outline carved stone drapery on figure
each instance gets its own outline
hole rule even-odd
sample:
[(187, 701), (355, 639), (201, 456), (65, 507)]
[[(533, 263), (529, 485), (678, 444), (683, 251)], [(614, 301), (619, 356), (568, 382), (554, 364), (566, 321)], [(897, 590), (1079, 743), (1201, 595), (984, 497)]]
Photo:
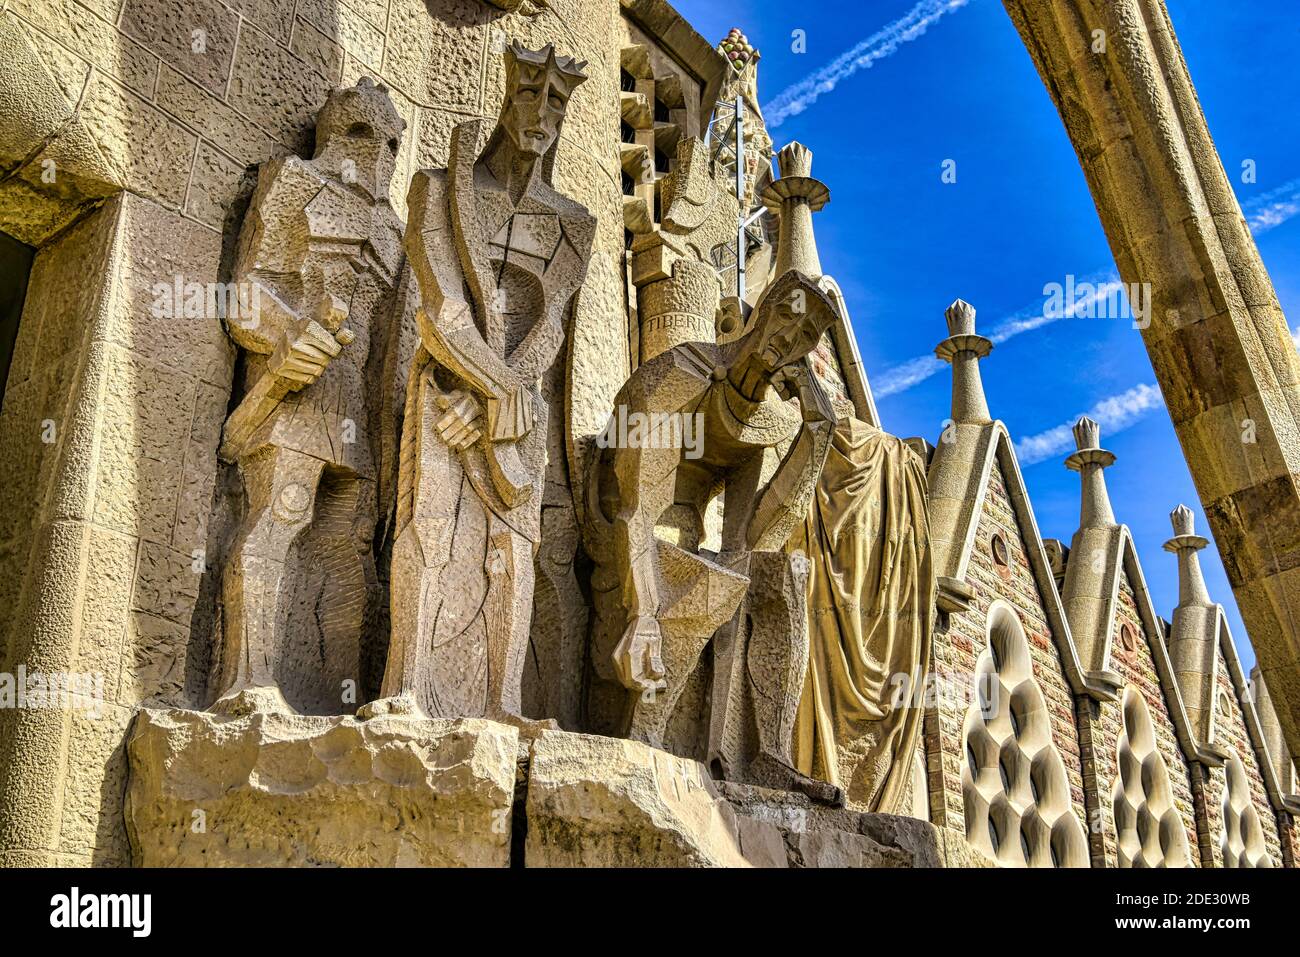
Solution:
[[(923, 712), (908, 695), (901, 703), (895, 700), (900, 676), (907, 677), (906, 689), (915, 687), (929, 673), (936, 588), (929, 537), (925, 463), (907, 444), (846, 412), (838, 421), (810, 514), (788, 544), (791, 554), (807, 557), (808, 567), (809, 668), (794, 740), (794, 762), (800, 771), (843, 787), (849, 804), (859, 809), (897, 813), (908, 782)], [(959, 366), (954, 383), (954, 413), (959, 421), (988, 421), (976, 362)], [(959, 299), (947, 312), (951, 336), (940, 350), (943, 355), (975, 355), (974, 310)]]
[[(239, 465), (248, 510), (222, 578), (224, 611), (221, 694), (213, 709), (233, 713), (291, 710), (283, 691), (303, 710), (334, 714), (343, 711), (345, 682), (359, 685), (361, 628), (365, 605), (378, 593), (371, 545), (375, 528), (375, 469), (368, 425), (369, 388), (364, 378), (372, 333), (389, 314), (401, 257), (401, 225), (387, 198), (404, 123), (384, 88), (363, 77), (355, 87), (333, 91), (319, 115), (314, 158), (284, 157), (265, 163), (241, 234), (233, 277), (239, 291), (240, 316), (228, 319), (229, 335), (247, 352), (246, 393), (225, 424), (220, 456)], [(320, 541), (314, 545), (313, 636), (290, 624), (296, 579), (308, 570), (302, 544), (314, 522)]]
[(935, 587), (927, 520), (925, 466), (919, 456), (902, 441), (848, 415), (838, 422), (809, 517), (790, 539), (790, 551), (808, 559), (808, 613), (810, 649), (807, 684), (799, 708), (794, 745), (795, 765), (800, 771), (844, 788), (849, 804), (857, 809), (897, 813), (910, 772), (923, 712), (910, 700), (895, 702), (897, 676), (906, 675), (911, 688), (929, 672)]
[(409, 377), (402, 441), (397, 523), (391, 574), (391, 639), (381, 698), (362, 709), (363, 716), (392, 713), (455, 717), (482, 716), (521, 722), (521, 681), (530, 621), (547, 452), (547, 415), (537, 382), (560, 354), (568, 305), (585, 277), (595, 221), (582, 206), (555, 191), (548, 176), (570, 94), (585, 79), (584, 64), (556, 55), (551, 45), (534, 52), (513, 44), (506, 50), (507, 86), (501, 118), (480, 154), (480, 121), (463, 122), (454, 129), (448, 169), (419, 171), (409, 192), (410, 225), (404, 242), (423, 296), (419, 319), (422, 346)]
[[(834, 318), (834, 305), (809, 277), (790, 271), (765, 291), (747, 333), (728, 345), (699, 342), (678, 344), (638, 367), (616, 398), (616, 417), (658, 425), (650, 434), (617, 436), (593, 460), (588, 482), (586, 544), (595, 562), (592, 583), (595, 612), (591, 652), (592, 678), (587, 715), (594, 728), (663, 746), (667, 725), (712, 633), (732, 618), (749, 584), (748, 567), (752, 553), (779, 551), (807, 509), (828, 443), (833, 411), (807, 364), (807, 356)], [(721, 492), (725, 496), (721, 550), (715, 557), (700, 550), (706, 507)], [(789, 447), (771, 478), (764, 480), (764, 459), (776, 448)], [(802, 677), (793, 688), (763, 688), (765, 693), (797, 699)], [(782, 400), (798, 397), (803, 416)], [(680, 441), (689, 429), (699, 441), (693, 444)]]

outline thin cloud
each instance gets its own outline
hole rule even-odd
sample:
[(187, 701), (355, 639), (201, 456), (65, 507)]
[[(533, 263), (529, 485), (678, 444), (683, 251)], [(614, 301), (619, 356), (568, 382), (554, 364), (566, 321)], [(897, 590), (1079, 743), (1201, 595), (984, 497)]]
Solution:
[(1252, 233), (1257, 236), (1281, 225), (1300, 213), (1300, 178), (1289, 182), (1266, 193), (1252, 199), (1243, 205), (1243, 212)]
[[(1088, 304), (1106, 300), (1118, 289), (1125, 289), (1114, 269), (1093, 272), (1078, 283), (1090, 282), (1094, 287), (1093, 294), (1068, 307), (1064, 314), (1046, 315), (1046, 299), (1029, 305), (1000, 322), (988, 336), (997, 345), (1014, 337), (1086, 311)], [(1247, 201), (1242, 207), (1249, 229), (1257, 236), (1281, 225), (1300, 213), (1300, 179), (1296, 179)], [(887, 369), (876, 379), (880, 384), (873, 390), (876, 398), (883, 398), (909, 390), (944, 369), (946, 364), (931, 356), (920, 356), (902, 362)], [(1300, 325), (1291, 334), (1300, 349)]]
[[(1093, 292), (1075, 302), (1066, 304), (1062, 314), (1048, 314), (1048, 300), (1046, 296), (1005, 317), (987, 335), (994, 344), (1001, 344), (1019, 335), (1082, 312), (1086, 314), (1090, 305), (1108, 300), (1116, 291), (1124, 288), (1114, 269), (1091, 274), (1077, 281), (1080, 287), (1086, 282), (1093, 287)], [(915, 357), (886, 369), (882, 375), (873, 378), (873, 394), (879, 399), (908, 390), (943, 370), (947, 364), (932, 355)]]
[(877, 62), (890, 56), (902, 45), (918, 38), (934, 23), (947, 14), (966, 6), (971, 0), (922, 0), (902, 17), (884, 27), (803, 80), (785, 89), (763, 108), (766, 125), (771, 129), (778, 127), (785, 119), (803, 112), (822, 95), (833, 91), (838, 84), (860, 70), (869, 68)]
[[(1103, 439), (1133, 426), (1148, 414), (1164, 405), (1161, 393), (1155, 385), (1139, 384), (1122, 393), (1101, 400), (1084, 414), (1098, 422)], [(1022, 466), (1028, 466), (1057, 456), (1075, 447), (1072, 428), (1081, 416), (1076, 416), (1069, 421), (1051, 429), (1024, 438), (1016, 443), (1016, 452)]]

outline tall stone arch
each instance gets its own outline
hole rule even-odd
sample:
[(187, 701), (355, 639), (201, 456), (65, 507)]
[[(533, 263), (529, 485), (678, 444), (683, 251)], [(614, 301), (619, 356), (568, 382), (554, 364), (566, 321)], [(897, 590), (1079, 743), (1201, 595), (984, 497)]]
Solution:
[(1151, 284), (1150, 322), (1141, 333), (1267, 683), (1276, 695), (1280, 722), (1292, 751), (1300, 747), (1300, 361), (1272, 285), (1215, 148), (1163, 0), (1003, 0), (1073, 141), (1123, 281)]

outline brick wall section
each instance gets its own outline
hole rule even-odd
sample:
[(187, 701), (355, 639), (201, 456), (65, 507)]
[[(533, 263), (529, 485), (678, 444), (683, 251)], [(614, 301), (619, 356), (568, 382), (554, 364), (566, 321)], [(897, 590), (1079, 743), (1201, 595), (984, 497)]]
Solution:
[[(1214, 708), (1221, 709), (1220, 702), (1226, 700), (1229, 709), (1227, 715), (1220, 709), (1216, 716), (1216, 726), (1220, 742), (1236, 751), (1246, 769), (1253, 803), (1260, 819), (1268, 852), (1275, 865), (1281, 863), (1282, 857), (1280, 836), (1277, 824), (1277, 813), (1271, 806), (1260, 769), (1259, 759), (1249, 736), (1240, 702), (1232, 684), (1221, 648), (1217, 648), (1217, 685)], [(1226, 779), (1225, 768), (1214, 768), (1209, 771), (1206, 793), (1210, 858), (1216, 867), (1222, 867), (1221, 843), (1223, 827), (1222, 804)]]
[[(1200, 866), (1193, 791), (1187, 761), (1177, 740), (1169, 708), (1155, 668), (1150, 642), (1164, 640), (1147, 633), (1137, 609), (1135, 595), (1127, 574), (1122, 574), (1114, 633), (1118, 636), (1122, 623), (1129, 623), (1139, 638), (1131, 652), (1117, 639), (1112, 646), (1111, 668), (1145, 698), (1155, 730), (1157, 742), (1168, 769), (1175, 803), (1184, 822), (1192, 866)], [(1098, 825), (1103, 836), (1105, 867), (1118, 867), (1118, 850), (1111, 796), (1117, 773), (1117, 748), (1123, 725), (1122, 696), (1115, 702), (1092, 706), (1096, 714), (1085, 759), (1094, 766), (1088, 777), (1095, 782), (1101, 815)]]
[(830, 331), (828, 330), (822, 337), (810, 356), (813, 369), (832, 402), (839, 403), (849, 400), (843, 374)]
[[(1104, 790), (1097, 761), (1087, 758), (1097, 752), (1098, 742), (1104, 740), (1104, 734), (1100, 729), (1102, 714), (1100, 706), (1088, 695), (1080, 695), (1076, 700), (1076, 716), (1082, 760), (1083, 799), (1090, 856), (1093, 868), (1115, 866), (1113, 815), (1109, 798), (1103, 796)], [(1107, 858), (1108, 845), (1113, 855)]]
[(1300, 822), (1285, 812), (1278, 812), (1276, 816), (1280, 837), (1282, 862), (1284, 867), (1291, 868), (1297, 867), (1300, 860)]
[[(1082, 769), (1072, 696), (1044, 610), (1043, 599), (1028, 562), (1025, 540), (1008, 499), (1001, 469), (995, 461), (978, 524), (975, 543), (965, 578), (976, 594), (971, 608), (964, 614), (951, 616), (946, 627), (935, 634), (935, 674), (956, 683), (969, 681), (986, 643), (986, 618), (990, 605), (999, 598), (1017, 610), (1032, 652), (1034, 673), (1050, 712), (1054, 743), (1064, 762), (1070, 786), (1071, 802), (1085, 827)], [(926, 741), (931, 781), (931, 805), (934, 823), (965, 836), (962, 772), (965, 751), (962, 733), (967, 707), (943, 698), (926, 718)], [(990, 542), (994, 531), (1001, 531), (1008, 545), (1011, 573), (1008, 581), (997, 572), (992, 561)]]

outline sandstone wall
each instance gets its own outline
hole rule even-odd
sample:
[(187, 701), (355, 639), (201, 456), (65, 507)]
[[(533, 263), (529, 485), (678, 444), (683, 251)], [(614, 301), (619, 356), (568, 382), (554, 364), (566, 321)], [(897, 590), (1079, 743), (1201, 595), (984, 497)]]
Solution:
[[(390, 197), (400, 215), (413, 170), (446, 162), (450, 129), (465, 118), (495, 119), (505, 75), (499, 52), (508, 36), (533, 46), (548, 42), (588, 63), (589, 80), (573, 96), (555, 171), (556, 186), (585, 203), (600, 220), (596, 251), (574, 320), (574, 416), (593, 433), (628, 369), (622, 298), (617, 131), (620, 18), (617, 0), (553, 0), (538, 17), (507, 14), (476, 0), (13, 0), (0, 15), (0, 166), (0, 229), (39, 248), (0, 423), (4, 487), (0, 494), (0, 598), (11, 611), (3, 627), (4, 670), (102, 671), (107, 701), (101, 718), (53, 711), (9, 711), (0, 716), (0, 863), (125, 864), (129, 859), (121, 811), (125, 727), (138, 703), (198, 707), (206, 694), (215, 583), (229, 518), (215, 454), (229, 399), (234, 356), (216, 316), (161, 320), (150, 314), (152, 284), (179, 276), (199, 284), (228, 279), (232, 247), (259, 163), (284, 152), (310, 153), (314, 119), (330, 88), (369, 75), (386, 83), (408, 124)], [(54, 441), (40, 441), (45, 421), (54, 421)]]

